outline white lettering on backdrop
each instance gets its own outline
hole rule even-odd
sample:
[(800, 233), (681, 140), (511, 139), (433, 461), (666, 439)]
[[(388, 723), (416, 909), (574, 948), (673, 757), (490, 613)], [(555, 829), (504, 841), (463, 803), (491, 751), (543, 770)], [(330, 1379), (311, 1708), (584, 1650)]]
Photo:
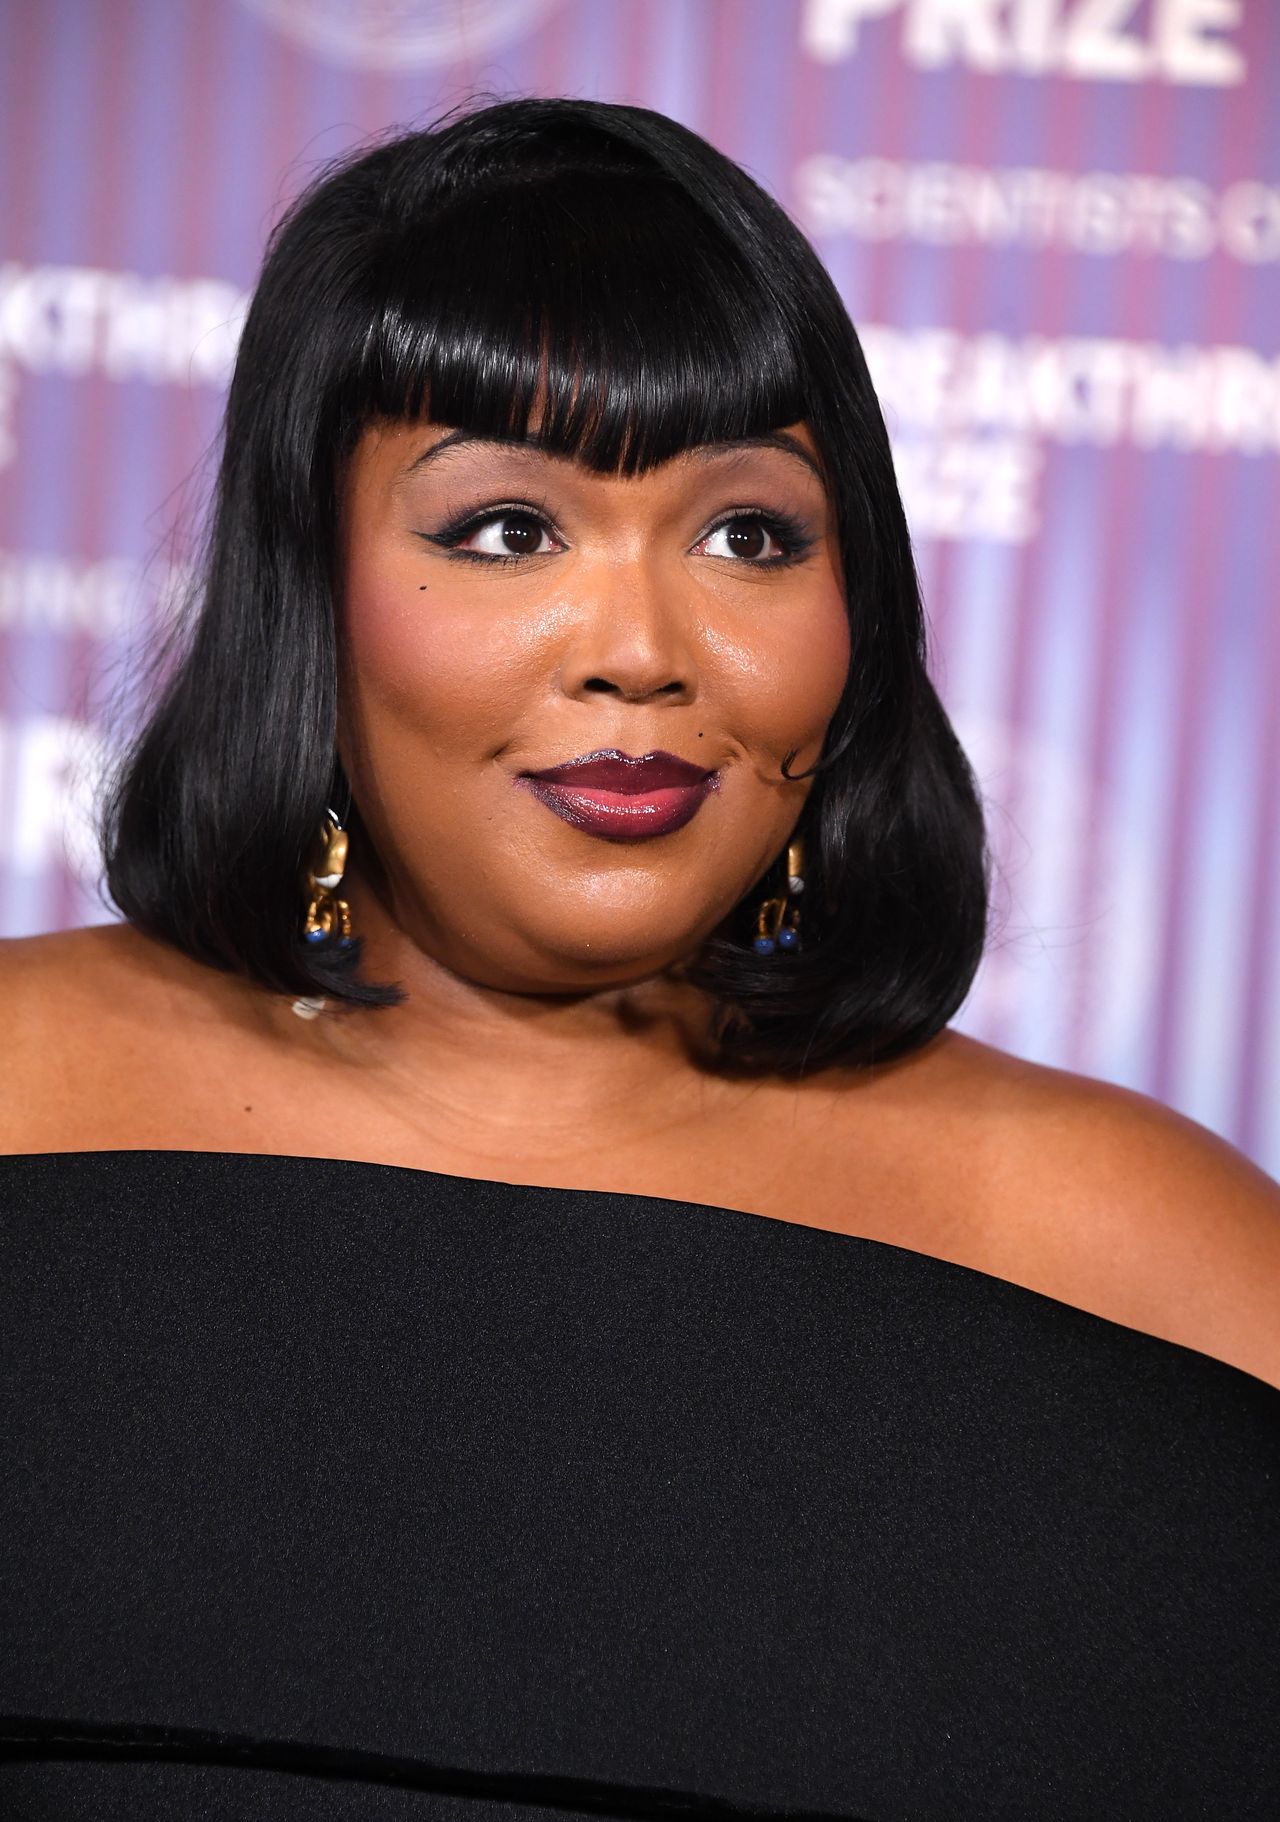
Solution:
[(1280, 451), (1280, 360), (1241, 346), (1170, 346), (1105, 338), (1028, 336), (1018, 339), (987, 333), (966, 337), (947, 328), (904, 330), (877, 324), (860, 324), (859, 333), (887, 419), (938, 432), (1026, 434), (1066, 444), (1131, 445), (1253, 456)]
[(93, 879), (100, 868), (94, 821), (98, 785), (111, 753), (104, 735), (86, 722), (66, 716), (40, 714), (19, 720), (0, 717), (0, 802), (13, 807), (0, 821), (0, 865), (27, 876), (41, 876), (63, 865), (81, 879)]
[(1095, 256), (1135, 253), (1186, 260), (1203, 259), (1219, 251), (1248, 265), (1280, 262), (1280, 186), (1242, 179), (1217, 192), (1191, 177), (1102, 172), (1071, 174), (1035, 167), (980, 168), (939, 162), (909, 163), (868, 156), (851, 160), (832, 153), (816, 153), (799, 164), (793, 181), (803, 224), (811, 234), (844, 234), (872, 241), (913, 240), (937, 246), (1054, 247)]
[(146, 564), (115, 556), (94, 559), (0, 549), (0, 633), (51, 633), (66, 637), (85, 636), (105, 641), (126, 637), (172, 618), (195, 576), (191, 565), (179, 559), (157, 558)]
[(184, 280), (86, 268), (50, 266), (28, 267), (7, 261), (0, 264), (0, 468), (14, 458), (14, 379), (17, 371), (83, 376), (94, 373), (119, 381), (140, 379), (161, 384), (222, 387), (228, 381), (249, 297), (229, 282), (204, 278)]
[(806, 0), (801, 27), (801, 48), (820, 61), (835, 62), (857, 52), (863, 26), (891, 14), (900, 15), (902, 52), (908, 61), (927, 70), (958, 64), (973, 70), (1116, 81), (1160, 80), (1182, 84), (1222, 86), (1243, 82), (1247, 68), (1241, 48), (1221, 35), (1240, 24), (1244, 0)]
[(945, 327), (910, 331), (864, 323), (858, 329), (892, 440), (896, 467), (911, 530), (917, 538), (1027, 542), (1039, 528), (1036, 486), (1043, 463), (1043, 444), (1141, 447), (1257, 456), (1280, 451), (1280, 362), (1243, 347), (1171, 347), (1099, 338), (1009, 338), (989, 333), (967, 338)]

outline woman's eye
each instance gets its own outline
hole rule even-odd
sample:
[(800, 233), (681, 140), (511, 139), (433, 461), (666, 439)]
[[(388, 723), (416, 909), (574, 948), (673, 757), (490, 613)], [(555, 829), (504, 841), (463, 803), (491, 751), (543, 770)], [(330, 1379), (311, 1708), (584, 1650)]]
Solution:
[(522, 512), (505, 512), (476, 527), (456, 544), (455, 548), (495, 557), (516, 557), (544, 554), (560, 547), (552, 537), (545, 523), (531, 514)]
[(786, 555), (785, 549), (763, 518), (756, 516), (741, 515), (724, 522), (699, 543), (703, 554), (720, 557), (731, 557), (755, 562), (775, 560)]

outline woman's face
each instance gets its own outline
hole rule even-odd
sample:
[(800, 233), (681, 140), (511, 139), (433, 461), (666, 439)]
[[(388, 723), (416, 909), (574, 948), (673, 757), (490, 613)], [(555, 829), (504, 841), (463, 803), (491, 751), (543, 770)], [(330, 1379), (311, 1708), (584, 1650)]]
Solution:
[[(791, 835), (813, 781), (786, 783), (779, 766), (793, 748), (792, 772), (814, 764), (845, 683), (851, 649), (833, 511), (818, 473), (815, 445), (802, 424), (759, 441), (695, 448), (634, 479), (603, 475), (529, 445), (477, 439), (430, 422), (376, 425), (364, 433), (346, 470), (341, 531), (339, 751), (378, 861), (380, 904), (406, 938), (453, 972), (486, 986), (518, 992), (590, 992), (642, 980), (689, 956), (762, 876)], [(633, 814), (618, 793), (539, 795), (526, 776), (602, 750), (631, 758), (669, 754), (715, 774), (692, 798), (646, 788)], [(349, 878), (366, 876), (354, 841)]]

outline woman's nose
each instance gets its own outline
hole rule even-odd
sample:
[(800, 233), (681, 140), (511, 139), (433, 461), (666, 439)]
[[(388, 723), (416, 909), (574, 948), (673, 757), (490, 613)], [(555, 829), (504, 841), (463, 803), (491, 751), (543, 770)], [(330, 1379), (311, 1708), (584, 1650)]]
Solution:
[(680, 585), (681, 578), (659, 564), (640, 561), (590, 565), (576, 580), (578, 612), (568, 617), (569, 634), (563, 662), (565, 684), (568, 689), (612, 689), (633, 700), (680, 694), (692, 698), (697, 691), (698, 665), (696, 633), (697, 617)]

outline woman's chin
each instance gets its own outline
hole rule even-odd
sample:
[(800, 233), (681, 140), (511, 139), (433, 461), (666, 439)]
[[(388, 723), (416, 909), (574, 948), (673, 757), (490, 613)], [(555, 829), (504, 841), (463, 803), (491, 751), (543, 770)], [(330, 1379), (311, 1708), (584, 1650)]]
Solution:
[(607, 937), (600, 931), (585, 931), (577, 941), (567, 941), (563, 929), (553, 932), (527, 931), (519, 955), (468, 950), (441, 953), (434, 958), (438, 964), (473, 985), (493, 991), (551, 998), (578, 998), (643, 989), (656, 992), (663, 983), (675, 981), (673, 970), (687, 963), (696, 951), (696, 943), (674, 956), (668, 943), (659, 947), (652, 938), (624, 938), (615, 932)]

